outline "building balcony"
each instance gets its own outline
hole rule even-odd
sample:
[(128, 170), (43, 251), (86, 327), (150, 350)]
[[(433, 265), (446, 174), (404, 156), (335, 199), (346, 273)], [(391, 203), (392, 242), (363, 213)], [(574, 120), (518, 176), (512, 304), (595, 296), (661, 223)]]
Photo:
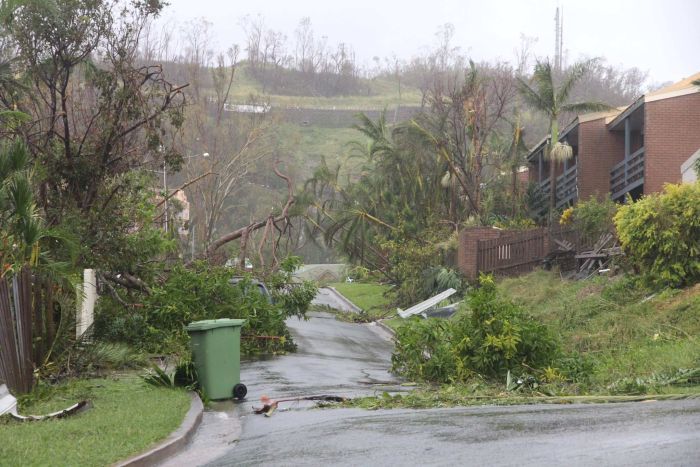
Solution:
[[(564, 173), (557, 177), (556, 194), (556, 205), (557, 209), (563, 208), (572, 205), (577, 201), (578, 195), (577, 165), (575, 164), (565, 169)], [(539, 184), (539, 189), (548, 199), (550, 194), (550, 179), (548, 178)]]
[(610, 189), (612, 200), (620, 200), (628, 193), (644, 184), (644, 171), (645, 147), (641, 148), (624, 159), (613, 167), (610, 173)]

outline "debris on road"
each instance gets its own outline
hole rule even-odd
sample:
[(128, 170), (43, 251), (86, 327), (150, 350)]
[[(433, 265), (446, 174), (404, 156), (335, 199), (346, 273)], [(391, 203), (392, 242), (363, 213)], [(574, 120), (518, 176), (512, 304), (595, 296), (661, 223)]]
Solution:
[(274, 400), (265, 395), (264, 395), (259, 399), (263, 405), (260, 407), (253, 407), (253, 412), (256, 414), (262, 414), (269, 418), (278, 407), (279, 403), (286, 402), (312, 401), (329, 402), (344, 402), (351, 399), (342, 396), (326, 395), (301, 396)]

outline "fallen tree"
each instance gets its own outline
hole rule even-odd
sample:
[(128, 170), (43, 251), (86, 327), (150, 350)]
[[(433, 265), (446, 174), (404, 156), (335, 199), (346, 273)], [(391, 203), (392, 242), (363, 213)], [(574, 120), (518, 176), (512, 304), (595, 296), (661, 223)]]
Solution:
[(239, 264), (243, 264), (246, 253), (248, 240), (252, 232), (265, 228), (262, 239), (260, 243), (260, 251), (263, 244), (269, 239), (274, 229), (278, 234), (276, 242), (273, 242), (272, 254), (274, 259), (273, 268), (280, 264), (276, 254), (276, 250), (279, 245), (279, 241), (288, 230), (291, 224), (289, 211), (296, 201), (293, 190), (293, 183), (290, 177), (280, 172), (278, 168), (279, 162), (278, 160), (273, 168), (276, 175), (286, 181), (288, 190), (288, 194), (287, 199), (279, 215), (271, 213), (265, 219), (253, 222), (248, 225), (235, 230), (220, 237), (209, 245), (205, 252), (205, 258), (210, 259), (219, 248), (228, 243), (235, 240), (241, 239), (241, 245), (239, 257)]

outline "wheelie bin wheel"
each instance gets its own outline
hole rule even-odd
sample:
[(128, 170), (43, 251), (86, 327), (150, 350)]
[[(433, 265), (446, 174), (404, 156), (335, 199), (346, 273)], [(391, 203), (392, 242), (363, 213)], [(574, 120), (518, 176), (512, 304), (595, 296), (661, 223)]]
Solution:
[(247, 393), (247, 387), (243, 384), (241, 383), (237, 383), (233, 388), (233, 397), (240, 400), (244, 399)]

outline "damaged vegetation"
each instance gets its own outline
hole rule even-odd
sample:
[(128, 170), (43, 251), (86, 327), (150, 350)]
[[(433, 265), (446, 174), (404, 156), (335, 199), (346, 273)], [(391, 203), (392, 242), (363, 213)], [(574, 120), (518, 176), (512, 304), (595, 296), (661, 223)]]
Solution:
[(527, 275), (495, 282), (490, 277), (482, 277), (480, 289), (470, 294), (466, 305), (449, 320), (412, 318), (398, 329), (396, 350), (393, 357), (394, 370), (420, 385), (416, 390), (405, 394), (385, 394), (381, 396), (355, 399), (349, 405), (370, 409), (400, 407), (418, 408), (492, 404), (613, 402), (655, 399), (699, 397), (700, 382), (700, 284), (684, 289), (652, 289), (643, 278), (631, 276), (598, 277), (584, 281), (567, 280), (552, 272), (537, 271)]

